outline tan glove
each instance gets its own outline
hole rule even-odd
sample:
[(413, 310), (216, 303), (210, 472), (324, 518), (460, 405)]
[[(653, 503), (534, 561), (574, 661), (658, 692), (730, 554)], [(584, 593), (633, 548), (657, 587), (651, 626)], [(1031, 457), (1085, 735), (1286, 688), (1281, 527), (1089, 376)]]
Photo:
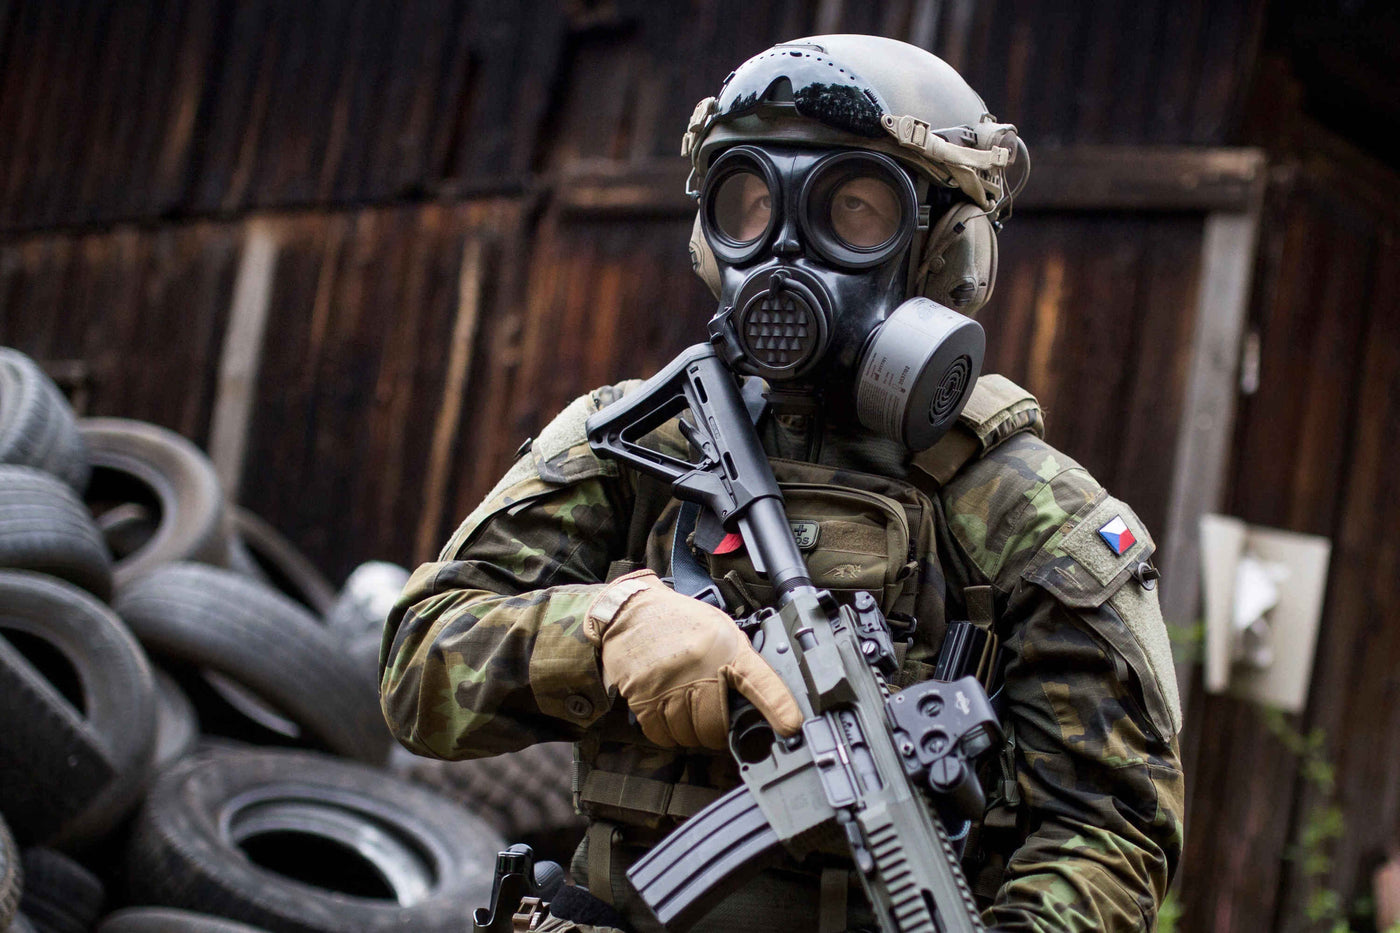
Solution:
[(650, 569), (626, 575), (612, 582), (589, 606), (584, 623), (584, 634), (599, 648), (604, 682), (609, 689), (615, 686), (628, 703), (647, 739), (661, 746), (725, 748), (729, 721), (727, 690), (731, 686), (751, 701), (780, 735), (791, 735), (800, 730), (803, 716), (788, 688), (754, 649), (731, 617), (713, 606), (672, 591)]

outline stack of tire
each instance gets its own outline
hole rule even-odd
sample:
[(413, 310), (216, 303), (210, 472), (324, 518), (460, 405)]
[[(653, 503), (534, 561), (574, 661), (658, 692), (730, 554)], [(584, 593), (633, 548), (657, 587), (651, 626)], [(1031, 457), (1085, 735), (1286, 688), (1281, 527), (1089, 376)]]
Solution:
[[(30, 358), (0, 347), (0, 932), (281, 931), (461, 930), (469, 911), (489, 900), (493, 863), (506, 833), (573, 834), (575, 819), (567, 804), (567, 749), (533, 748), (526, 760), (419, 771), (409, 756), (390, 758), (392, 741), (378, 708), (373, 664), (386, 585), (335, 590), (291, 544), (250, 512), (228, 506), (212, 465), (193, 444), (164, 428), (121, 418), (76, 419), (62, 393)], [(516, 805), (501, 777), (524, 767), (550, 783)]]

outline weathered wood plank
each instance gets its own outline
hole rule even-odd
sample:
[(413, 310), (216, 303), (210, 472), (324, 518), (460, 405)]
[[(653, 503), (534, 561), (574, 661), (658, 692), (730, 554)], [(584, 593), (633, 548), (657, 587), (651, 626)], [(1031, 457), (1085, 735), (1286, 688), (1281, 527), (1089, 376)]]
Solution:
[[(1336, 252), (1309, 279), (1317, 305), (1339, 319), (1313, 337), (1315, 357), (1350, 360), (1346, 375), (1324, 368), (1342, 381), (1332, 387), (1313, 381), (1302, 405), (1300, 428), (1311, 449), (1296, 457), (1302, 469), (1293, 474), (1292, 522), (1302, 523), (1307, 501), (1327, 521), (1333, 549), (1324, 614), (1304, 727), (1326, 736), (1323, 748), (1334, 769), (1335, 791), (1302, 774), (1290, 812), (1293, 840), (1301, 839), (1329, 804), (1341, 806), (1344, 827), (1327, 845), (1329, 869), (1314, 876), (1298, 863), (1287, 864), (1275, 921), (1279, 930), (1300, 933), (1307, 928), (1300, 915), (1318, 891), (1331, 891), (1345, 908), (1368, 895), (1371, 868), (1394, 844), (1397, 820), (1394, 784), (1400, 776), (1400, 746), (1391, 713), (1400, 684), (1394, 661), (1400, 654), (1400, 636), (1387, 621), (1400, 603), (1400, 551), (1391, 540), (1400, 502), (1391, 477), (1399, 422), (1393, 401), (1400, 386), (1400, 354), (1394, 336), (1400, 326), (1400, 274), (1397, 270), (1397, 224), (1380, 203), (1332, 197), (1330, 184), (1305, 174), (1302, 183), (1310, 194), (1303, 208), (1318, 223), (1323, 204), (1332, 204), (1331, 234)], [(1354, 314), (1337, 314), (1339, 308), (1355, 308)]]
[(462, 251), (458, 290), (458, 303), (452, 333), (443, 393), (436, 417), (414, 552), (415, 562), (431, 561), (441, 547), (444, 504), (447, 500), (447, 485), (451, 467), (450, 457), (457, 443), (459, 427), (470, 384), (470, 367), (480, 315), (484, 248), (481, 239), (471, 238), (466, 241)]
[(278, 246), (276, 229), (265, 221), (248, 224), (234, 288), (218, 373), (208, 452), (225, 489), (231, 497), (240, 489), (256, 385), (270, 308), (271, 289), (276, 266)]
[[(1265, 157), (1257, 149), (1164, 149), (1136, 147), (1072, 147), (1034, 152), (1030, 181), (1014, 203), (1016, 211), (1245, 211), (1257, 202), (1264, 182)], [(567, 213), (605, 215), (693, 214), (695, 203), (684, 194), (688, 165), (678, 159), (658, 159), (623, 169), (600, 160), (578, 162), (554, 179), (560, 209)]]
[(82, 359), (88, 368), (88, 414), (141, 418), (172, 428), (203, 444), (207, 440), (219, 353), (237, 262), (237, 230), (230, 224), (199, 223), (151, 231), (122, 228), (97, 234), (36, 236), (0, 244), (0, 344), (15, 346), (39, 359)]
[[(1171, 494), (1165, 536), (1166, 546), (1160, 558), (1165, 580), (1162, 589), (1163, 613), (1169, 624), (1188, 637), (1199, 617), (1199, 521), (1203, 514), (1219, 510), (1224, 501), (1230, 463), (1230, 441), (1234, 434), (1239, 362), (1254, 270), (1259, 211), (1239, 213), (1214, 213), (1207, 217), (1201, 249), (1201, 266), (1185, 401), (1175, 450)], [(1185, 692), (1191, 688), (1192, 665), (1178, 665), (1177, 677)]]
[[(343, 207), (425, 194), (516, 189), (578, 154), (599, 154), (621, 162), (672, 155), (693, 102), (714, 91), (735, 63), (776, 41), (821, 31), (822, 23), (911, 38), (949, 57), (998, 114), (1019, 124), (1037, 155), (1062, 144), (1218, 144), (1226, 140), (1260, 32), (1260, 0), (1167, 4), (1160, 0), (1128, 9), (1100, 1), (1067, 12), (1024, 0), (945, 3), (881, 0), (870, 4), (724, 1), (673, 6), (620, 1), (580, 12), (545, 0), (393, 5), (341, 0), (306, 10), (261, 0), (139, 0), (115, 6), (22, 0), (6, 10), (5, 73), (0, 79), (0, 228), (17, 231), (319, 203)], [(1128, 202), (1128, 193), (1092, 180), (1084, 190), (1113, 203)], [(1153, 42), (1125, 43), (1122, 33), (1151, 25)], [(1159, 95), (1149, 107), (1141, 103), (1145, 91)]]
[[(1359, 307), (1372, 256), (1367, 210), (1295, 176), (1295, 185), (1274, 190), (1266, 204), (1260, 252), (1261, 282), (1252, 315), (1261, 338), (1260, 382), (1256, 393), (1239, 400), (1226, 510), (1250, 522), (1336, 538), (1356, 425), (1364, 319), (1338, 310)], [(1287, 856), (1300, 837), (1310, 796), (1297, 759), (1267, 733), (1260, 711), (1235, 699), (1197, 696), (1189, 713), (1190, 831), (1180, 887), (1186, 928), (1244, 932), (1260, 929), (1297, 929), (1309, 889)], [(1323, 680), (1328, 650), (1350, 656), (1356, 643), (1339, 632), (1339, 642), (1322, 649), (1314, 670), (1313, 704), (1322, 689), (1342, 694), (1362, 686), (1339, 678)], [(1320, 644), (1328, 646), (1335, 617), (1335, 555)], [(1291, 727), (1307, 731), (1309, 717), (1289, 717)]]

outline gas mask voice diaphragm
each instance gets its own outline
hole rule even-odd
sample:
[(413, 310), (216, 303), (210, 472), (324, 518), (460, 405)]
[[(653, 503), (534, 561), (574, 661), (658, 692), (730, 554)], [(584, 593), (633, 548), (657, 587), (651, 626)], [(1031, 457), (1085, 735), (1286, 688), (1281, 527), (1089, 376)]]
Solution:
[(919, 199), (910, 176), (892, 157), (858, 148), (829, 151), (741, 145), (725, 151), (710, 166), (700, 196), (700, 226), (719, 268), (721, 305), (708, 327), (718, 352), (733, 369), (778, 384), (809, 386), (838, 408), (849, 408), (864, 428), (916, 451), (932, 446), (956, 420), (980, 371), (986, 339), (978, 323), (925, 297), (905, 300), (910, 244), (919, 225)]

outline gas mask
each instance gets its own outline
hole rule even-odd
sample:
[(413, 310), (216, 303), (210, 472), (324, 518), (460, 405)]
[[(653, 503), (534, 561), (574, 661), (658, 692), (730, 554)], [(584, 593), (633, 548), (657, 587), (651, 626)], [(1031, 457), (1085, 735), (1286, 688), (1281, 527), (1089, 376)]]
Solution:
[(719, 355), (736, 371), (761, 377), (780, 390), (817, 395), (832, 417), (854, 419), (867, 430), (917, 451), (932, 446), (956, 420), (980, 371), (985, 336), (976, 321), (925, 297), (909, 298), (911, 246), (918, 234), (928, 235), (928, 210), (919, 208), (929, 189), (887, 154), (865, 149), (820, 149), (778, 145), (735, 145), (711, 161), (699, 197), (698, 232), (704, 244), (692, 244), (693, 255), (715, 265), (701, 274), (717, 286), (720, 308), (708, 326)]

